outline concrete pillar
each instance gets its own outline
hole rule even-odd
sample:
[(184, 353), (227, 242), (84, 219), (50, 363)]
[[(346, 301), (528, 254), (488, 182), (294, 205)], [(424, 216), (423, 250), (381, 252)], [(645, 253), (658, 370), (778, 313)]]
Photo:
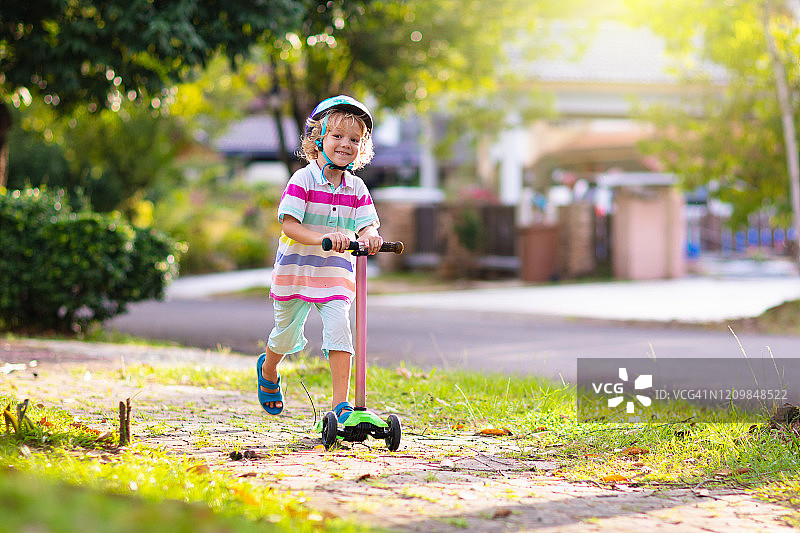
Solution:
[(502, 154), (500, 164), (500, 184), (499, 197), (501, 202), (506, 205), (517, 205), (522, 198), (523, 180), (524, 153), (526, 145), (526, 131), (518, 127), (507, 131), (501, 135), (500, 145)]
[(685, 227), (683, 199), (676, 187), (666, 186), (651, 187), (621, 187), (617, 190), (615, 200), (615, 212), (612, 222), (612, 269), (615, 277), (625, 279), (653, 279), (682, 277), (686, 271), (683, 244), (685, 240)]
[(437, 189), (439, 185), (438, 166), (433, 151), (434, 141), (435, 143), (433, 120), (429, 115), (421, 118), (422, 129), (420, 143), (421, 148), (420, 155), (420, 187), (430, 189)]

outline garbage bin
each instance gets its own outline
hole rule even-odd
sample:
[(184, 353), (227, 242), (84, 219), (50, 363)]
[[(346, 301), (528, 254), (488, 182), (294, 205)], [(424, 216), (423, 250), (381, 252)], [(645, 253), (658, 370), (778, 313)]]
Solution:
[(557, 268), (558, 230), (558, 225), (537, 224), (529, 226), (518, 228), (519, 242), (519, 251), (521, 258), (520, 276), (523, 281), (536, 282), (550, 281), (557, 278), (558, 274)]

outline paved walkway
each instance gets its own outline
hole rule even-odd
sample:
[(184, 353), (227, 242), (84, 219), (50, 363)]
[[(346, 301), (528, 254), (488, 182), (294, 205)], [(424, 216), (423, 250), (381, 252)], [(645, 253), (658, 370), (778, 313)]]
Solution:
[[(800, 299), (800, 279), (796, 265), (785, 260), (755, 261), (725, 261), (712, 259), (696, 266), (702, 273), (671, 280), (599, 282), (595, 283), (569, 283), (542, 285), (518, 284), (493, 288), (371, 296), (370, 305), (450, 310), (470, 310), (494, 312), (520, 312), (540, 315), (617, 320), (637, 320), (703, 322), (758, 316), (768, 309), (789, 300)], [(271, 269), (260, 269), (179, 279), (167, 290), (170, 298), (201, 298), (209, 295), (268, 285)]]
[[(275, 499), (302, 493), (309, 510), (324, 520), (339, 518), (389, 531), (431, 533), (531, 531), (550, 533), (594, 531), (604, 533), (655, 531), (674, 533), (720, 531), (795, 531), (786, 521), (796, 520), (797, 513), (790, 508), (758, 499), (749, 489), (713, 478), (682, 486), (637, 483), (638, 474), (625, 482), (589, 478), (576, 481), (561, 479), (570, 470), (568, 455), (557, 446), (539, 447), (535, 436), (489, 437), (474, 433), (475, 428), (430, 433), (407, 424), (399, 452), (388, 452), (378, 440), (325, 452), (313, 428), (313, 415), (304, 398), (292, 395), (282, 416), (267, 417), (257, 404), (253, 391), (199, 386), (183, 376), (165, 384), (154, 378), (156, 367), (193, 364), (250, 372), (252, 360), (216, 352), (188, 349), (10, 338), (0, 349), (0, 359), (25, 369), (0, 374), (0, 389), (14, 391), (15, 396), (65, 409), (78, 421), (100, 431), (114, 431), (114, 410), (120, 399), (133, 398), (132, 435), (137, 444), (183, 456), (212, 472), (225, 472), (228, 478), (270, 489)], [(619, 459), (617, 451), (598, 449), (596, 461), (618, 464), (627, 471), (642, 468), (630, 460)], [(237, 450), (248, 452), (242, 460), (231, 459), (230, 452)], [(85, 456), (104, 460), (103, 451), (89, 451)], [(293, 394), (303, 394), (293, 383)], [(38, 360), (36, 368), (27, 363)]]

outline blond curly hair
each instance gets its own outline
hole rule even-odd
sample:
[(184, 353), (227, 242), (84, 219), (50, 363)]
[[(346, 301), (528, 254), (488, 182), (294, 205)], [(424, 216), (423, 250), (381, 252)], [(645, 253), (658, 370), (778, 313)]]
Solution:
[(356, 125), (360, 127), (362, 135), (358, 153), (353, 163), (353, 170), (362, 168), (368, 164), (374, 156), (374, 148), (371, 133), (367, 131), (366, 123), (357, 115), (339, 110), (334, 110), (317, 120), (307, 119), (306, 124), (306, 133), (301, 139), (301, 148), (296, 155), (310, 162), (316, 161), (319, 155), (320, 150), (317, 145), (317, 141), (321, 140), (322, 136), (323, 122), (327, 116), (327, 132), (345, 121), (350, 121), (350, 125)]

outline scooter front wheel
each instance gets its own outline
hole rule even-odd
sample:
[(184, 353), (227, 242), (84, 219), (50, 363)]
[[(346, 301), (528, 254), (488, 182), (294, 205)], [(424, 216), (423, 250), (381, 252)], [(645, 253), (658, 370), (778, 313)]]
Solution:
[(390, 414), (387, 419), (388, 429), (389, 433), (385, 440), (387, 447), (390, 451), (396, 451), (400, 445), (402, 434), (402, 429), (400, 420), (398, 415)]
[(332, 412), (327, 412), (323, 418), (322, 433), (322, 441), (326, 450), (328, 450), (332, 447), (336, 440), (338, 429), (338, 423), (336, 415)]

